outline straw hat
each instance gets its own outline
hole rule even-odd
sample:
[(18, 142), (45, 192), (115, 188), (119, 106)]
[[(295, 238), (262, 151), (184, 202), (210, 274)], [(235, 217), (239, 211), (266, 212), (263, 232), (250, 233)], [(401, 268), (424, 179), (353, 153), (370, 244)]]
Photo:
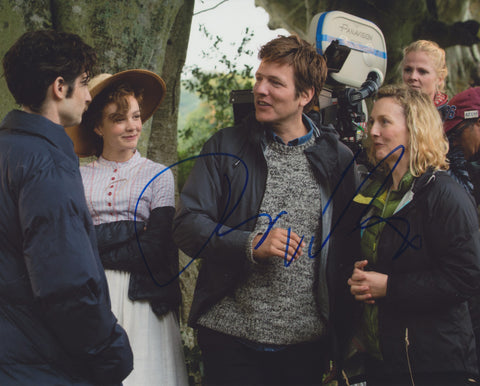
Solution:
[[(110, 89), (122, 83), (127, 83), (136, 90), (142, 90), (143, 98), (141, 106), (141, 118), (143, 123), (149, 119), (159, 107), (165, 95), (166, 91), (165, 83), (161, 77), (151, 71), (140, 69), (133, 69), (117, 73), (113, 75), (105, 73), (96, 76), (90, 80), (88, 86), (92, 99), (90, 106), (95, 105), (95, 98), (105, 90)], [(65, 130), (72, 140), (74, 144), (74, 150), (79, 157), (86, 157), (94, 155), (96, 151), (96, 144), (98, 139), (92, 128), (85, 127), (83, 122), (79, 125), (67, 128)]]

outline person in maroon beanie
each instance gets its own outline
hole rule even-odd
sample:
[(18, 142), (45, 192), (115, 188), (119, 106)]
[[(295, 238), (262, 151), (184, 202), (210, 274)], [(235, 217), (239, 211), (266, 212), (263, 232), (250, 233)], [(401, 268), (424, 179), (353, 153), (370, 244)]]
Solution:
[[(480, 204), (480, 165), (478, 162), (480, 155), (480, 87), (473, 87), (459, 93), (452, 98), (449, 104), (449, 112), (446, 120), (444, 124), (444, 129), (450, 144), (449, 156), (451, 174), (474, 196), (477, 206)], [(474, 331), (477, 349), (477, 359), (480, 357), (480, 295), (470, 298), (469, 305)], [(480, 370), (480, 358), (478, 366)]]
[(480, 154), (480, 87), (474, 87), (461, 92), (454, 96), (449, 103), (449, 113), (444, 124), (444, 129), (451, 146), (458, 147), (462, 149), (464, 156), (467, 161), (473, 161), (477, 160)]

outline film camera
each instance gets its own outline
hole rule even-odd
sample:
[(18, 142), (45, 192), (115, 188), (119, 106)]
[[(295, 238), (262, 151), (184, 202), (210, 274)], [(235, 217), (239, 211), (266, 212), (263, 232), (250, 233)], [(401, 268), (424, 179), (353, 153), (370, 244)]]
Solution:
[[(367, 110), (365, 100), (376, 92), (382, 83), (386, 71), (387, 59), (385, 40), (381, 31), (376, 25), (369, 21), (340, 11), (331, 11), (318, 14), (313, 18), (310, 26), (307, 40), (316, 46), (317, 52), (325, 57), (328, 68), (328, 75), (325, 86), (319, 98), (319, 107), (308, 114), (316, 123), (333, 124), (343, 141), (353, 148), (362, 136), (364, 123), (367, 119)], [(254, 110), (252, 90), (233, 90), (230, 95), (230, 101), (233, 105), (235, 123), (240, 122), (244, 116)]]

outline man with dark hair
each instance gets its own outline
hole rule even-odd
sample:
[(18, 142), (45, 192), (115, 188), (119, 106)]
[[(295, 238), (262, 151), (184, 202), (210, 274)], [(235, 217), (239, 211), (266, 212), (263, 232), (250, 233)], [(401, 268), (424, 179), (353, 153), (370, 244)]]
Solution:
[(287, 384), (291, 385), (320, 384), (330, 359), (337, 359), (348, 335), (341, 333), (349, 319), (339, 310), (349, 302), (346, 281), (349, 273), (339, 259), (354, 256), (342, 218), (355, 192), (355, 178), (353, 156), (349, 149), (341, 143), (333, 127), (317, 127), (305, 114), (316, 104), (327, 74), (326, 63), (311, 44), (295, 36), (281, 36), (261, 47), (254, 89), (255, 113), (236, 126), (221, 130), (207, 141), (181, 193), (181, 203), (174, 221), (174, 236), (179, 247), (190, 256), (202, 260), (189, 321), (191, 326), (197, 328), (207, 384)]
[(64, 127), (79, 124), (91, 98), (86, 86), (96, 60), (95, 52), (76, 35), (45, 30), (24, 33), (3, 57), (4, 76), (10, 91), (22, 109), (9, 112), (0, 125), (0, 378), (0, 385), (73, 385), (118, 384), (132, 371), (132, 354), (126, 333), (118, 324), (110, 308), (110, 300), (104, 272), (97, 252), (95, 232), (85, 201), (82, 182), (72, 142), (65, 132)]

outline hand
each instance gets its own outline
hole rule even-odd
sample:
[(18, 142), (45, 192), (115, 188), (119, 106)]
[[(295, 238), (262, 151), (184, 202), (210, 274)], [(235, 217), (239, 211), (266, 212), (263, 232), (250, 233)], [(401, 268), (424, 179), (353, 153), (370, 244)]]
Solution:
[[(287, 239), (288, 239), (288, 248), (286, 261), (291, 262), (292, 260), (297, 260), (302, 254), (302, 248), (305, 247), (305, 242), (301, 241), (301, 239), (295, 232), (291, 231), (289, 240), (288, 237), (288, 230), (280, 228), (273, 228), (268, 234), (261, 244), (257, 247), (258, 243), (262, 238), (264, 234), (258, 234), (253, 240), (252, 246), (253, 250), (253, 257), (256, 259), (262, 259), (274, 256), (285, 258), (285, 253), (287, 245)], [(298, 251), (295, 253), (298, 247)]]
[(350, 291), (357, 301), (363, 301), (368, 304), (374, 304), (376, 299), (381, 298), (386, 296), (387, 283), (388, 279), (388, 275), (372, 271), (365, 271), (364, 267), (368, 264), (367, 260), (355, 262), (353, 273), (351, 277), (348, 281), (348, 285), (350, 286)]

